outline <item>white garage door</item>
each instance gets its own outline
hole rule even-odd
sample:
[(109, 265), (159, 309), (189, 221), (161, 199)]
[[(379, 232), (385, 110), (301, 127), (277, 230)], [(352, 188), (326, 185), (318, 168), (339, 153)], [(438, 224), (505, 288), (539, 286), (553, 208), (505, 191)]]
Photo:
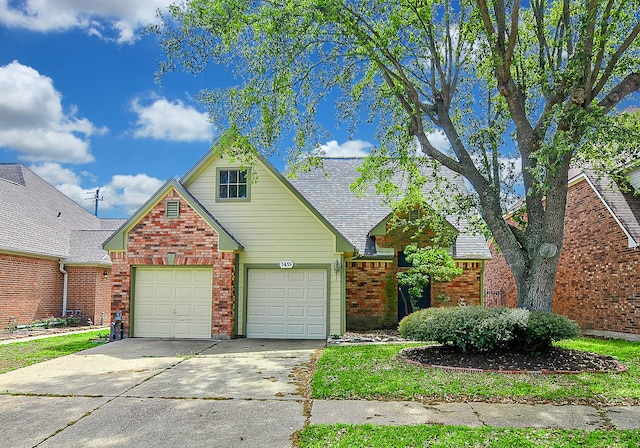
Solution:
[(175, 269), (137, 268), (135, 272), (134, 311), (133, 337), (184, 338), (211, 338), (212, 312), (212, 269)]
[(327, 302), (327, 274), (325, 270), (275, 269), (250, 269), (248, 275), (248, 286), (247, 337), (254, 338), (320, 339), (326, 338)]

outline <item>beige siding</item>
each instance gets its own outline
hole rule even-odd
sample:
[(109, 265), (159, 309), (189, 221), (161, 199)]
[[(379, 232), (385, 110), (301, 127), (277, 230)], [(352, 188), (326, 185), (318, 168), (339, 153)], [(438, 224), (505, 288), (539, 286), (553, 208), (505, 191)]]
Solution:
[[(317, 267), (332, 265), (340, 256), (335, 251), (335, 237), (273, 173), (258, 162), (257, 168), (258, 180), (250, 185), (250, 201), (216, 202), (216, 167), (237, 167), (226, 160), (216, 159), (201, 172), (187, 187), (197, 200), (243, 245), (244, 249), (240, 256), (239, 279), (240, 290), (238, 299), (238, 333), (244, 335), (245, 312), (244, 307), (245, 265), (256, 265), (277, 267), (281, 260), (292, 260), (295, 266), (312, 265)], [(337, 334), (342, 332), (341, 282), (331, 270), (330, 281), (329, 325), (328, 334)]]

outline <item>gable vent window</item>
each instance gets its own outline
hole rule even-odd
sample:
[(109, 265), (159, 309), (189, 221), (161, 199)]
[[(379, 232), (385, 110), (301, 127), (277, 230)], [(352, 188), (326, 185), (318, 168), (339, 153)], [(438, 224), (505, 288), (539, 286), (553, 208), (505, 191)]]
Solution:
[(218, 179), (217, 200), (249, 200), (249, 187), (247, 171), (238, 169), (218, 169)]
[(416, 221), (420, 218), (420, 214), (419, 210), (411, 210), (409, 213), (409, 220), (412, 221)]
[(166, 218), (178, 218), (179, 216), (179, 201), (170, 200), (172, 201), (166, 201), (166, 207), (165, 214)]

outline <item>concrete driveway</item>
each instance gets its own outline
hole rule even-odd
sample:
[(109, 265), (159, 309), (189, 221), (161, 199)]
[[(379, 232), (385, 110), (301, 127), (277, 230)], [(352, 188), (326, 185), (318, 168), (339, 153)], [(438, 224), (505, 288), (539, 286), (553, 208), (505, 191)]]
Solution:
[(0, 447), (188, 447), (291, 447), (290, 435), (303, 428), (305, 401), (302, 390), (312, 353), (324, 346), (324, 341), (291, 341), (240, 339), (220, 341), (126, 339), (0, 375)]

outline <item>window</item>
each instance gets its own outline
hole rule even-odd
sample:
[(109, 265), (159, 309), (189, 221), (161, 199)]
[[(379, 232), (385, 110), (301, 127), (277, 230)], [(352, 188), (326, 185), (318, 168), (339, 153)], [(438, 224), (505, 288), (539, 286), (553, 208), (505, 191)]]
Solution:
[(248, 200), (248, 178), (246, 170), (234, 169), (218, 169), (218, 184), (217, 199), (222, 200)]
[(168, 200), (167, 202), (166, 200), (166, 205), (165, 214), (166, 218), (178, 218), (179, 216), (179, 201), (175, 200)]

